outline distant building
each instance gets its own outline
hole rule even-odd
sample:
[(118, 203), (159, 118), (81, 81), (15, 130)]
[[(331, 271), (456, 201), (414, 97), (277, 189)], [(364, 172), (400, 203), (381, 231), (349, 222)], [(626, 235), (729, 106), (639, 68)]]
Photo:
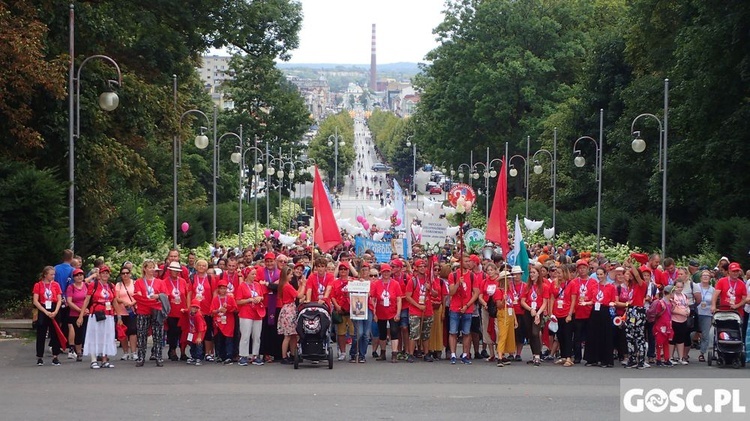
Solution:
[(231, 56), (210, 55), (212, 56), (202, 56), (203, 65), (197, 69), (204, 87), (210, 94), (213, 102), (221, 109), (230, 109), (234, 108), (233, 101), (226, 100), (223, 91), (223, 85), (225, 81), (229, 81), (233, 79), (229, 72), (229, 64)]
[(298, 88), (308, 110), (312, 118), (318, 121), (325, 117), (326, 112), (330, 103), (330, 92), (329, 85), (326, 79), (322, 76), (317, 79), (300, 78), (296, 76), (287, 76), (287, 80), (293, 83)]

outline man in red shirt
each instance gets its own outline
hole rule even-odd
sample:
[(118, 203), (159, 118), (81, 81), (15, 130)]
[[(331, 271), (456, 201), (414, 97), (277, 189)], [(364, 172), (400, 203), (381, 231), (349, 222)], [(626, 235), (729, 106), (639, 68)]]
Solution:
[(472, 364), (467, 352), (471, 350), (471, 336), (470, 332), (472, 316), (474, 309), (474, 305), (479, 295), (479, 286), (475, 285), (474, 276), (471, 270), (471, 263), (468, 256), (464, 256), (462, 260), (460, 269), (451, 273), (448, 278), (449, 284), (449, 293), (451, 300), (449, 311), (449, 345), (451, 353), (451, 364), (457, 364), (456, 352), (459, 328), (463, 336), (462, 341), (463, 353), (461, 357), (462, 364)]
[(179, 263), (174, 261), (168, 264), (167, 277), (163, 279), (163, 284), (167, 290), (170, 304), (170, 310), (167, 320), (167, 342), (169, 346), (168, 356), (171, 361), (188, 360), (185, 350), (186, 343), (180, 343), (181, 356), (178, 358), (176, 351), (181, 334), (180, 321), (187, 311), (187, 305), (191, 300), (192, 291), (188, 288), (188, 284), (181, 276), (182, 267)]
[(653, 279), (659, 290), (663, 290), (663, 289), (668, 283), (667, 277), (664, 271), (658, 268), (661, 262), (661, 256), (658, 254), (653, 254), (649, 257), (648, 266), (651, 270)]
[[(433, 322), (433, 307), (431, 302), (431, 298), (438, 295), (438, 291), (434, 288), (433, 279), (430, 279), (426, 272), (427, 265), (425, 260), (417, 259), (414, 263), (416, 274), (406, 286), (405, 296), (409, 310), (409, 335), (407, 347), (407, 362), (411, 363), (415, 362), (414, 353), (416, 341), (420, 341), (422, 351), (426, 350)], [(433, 358), (429, 354), (425, 354), (423, 358), (427, 362), (432, 362)]]
[[(375, 322), (378, 323), (379, 338), (382, 344), (386, 343), (388, 332), (390, 329), (392, 350), (391, 355), (391, 363), (397, 363), (398, 337), (398, 329), (402, 305), (402, 291), (400, 285), (391, 278), (392, 269), (390, 265), (383, 263), (380, 267), (382, 278), (376, 281), (372, 289), (376, 300), (375, 315)], [(385, 361), (385, 345), (381, 346), (381, 354), (378, 360)]]
[(744, 306), (747, 301), (747, 289), (745, 283), (739, 278), (742, 272), (742, 269), (739, 263), (734, 262), (729, 264), (728, 276), (722, 278), (716, 283), (715, 290), (712, 298), (711, 309), (712, 313), (718, 310), (728, 310), (737, 311), (742, 316), (744, 316)]
[[(350, 318), (350, 299), (348, 290), (349, 274), (349, 265), (343, 262), (338, 265), (338, 273), (339, 277), (333, 283), (331, 290), (331, 298), (334, 309), (342, 316), (342, 322), (336, 326), (337, 334), (337, 341), (339, 348), (339, 354), (338, 361), (344, 361), (346, 354), (346, 337), (347, 331), (351, 337), (354, 334), (352, 322)], [(353, 353), (350, 362), (356, 363), (357, 362), (355, 353)], [(352, 349), (356, 347), (353, 344)]]
[[(589, 327), (589, 322), (593, 308), (594, 300), (597, 290), (597, 281), (593, 279), (589, 276), (589, 263), (583, 259), (579, 259), (576, 264), (578, 277), (573, 280), (578, 286), (578, 301), (575, 310), (575, 314), (573, 334), (574, 364), (580, 364), (582, 359), (583, 347)], [(587, 362), (592, 357), (587, 354)]]
[[(409, 340), (409, 307), (405, 305), (401, 308), (400, 321), (400, 332), (399, 337), (400, 341), (399, 358), (404, 360), (408, 357), (406, 348)], [(390, 263), (393, 271), (392, 274), (392, 279), (398, 282), (402, 291), (406, 291), (406, 284), (411, 281), (411, 276), (404, 271), (404, 262), (396, 256)]]

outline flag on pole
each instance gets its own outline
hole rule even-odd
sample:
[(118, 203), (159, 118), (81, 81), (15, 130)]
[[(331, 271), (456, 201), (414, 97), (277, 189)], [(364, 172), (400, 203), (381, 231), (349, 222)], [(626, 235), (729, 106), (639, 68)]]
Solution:
[(488, 223), (485, 237), (487, 241), (492, 241), (500, 246), (504, 256), (508, 256), (509, 251), (507, 221), (507, 174), (505, 162), (505, 157), (503, 157), (503, 162), (496, 188)]
[(342, 243), (342, 239), (337, 222), (336, 222), (326, 190), (322, 182), (317, 166), (315, 166), (315, 173), (313, 191), (314, 224), (313, 229), (313, 240), (324, 253), (337, 245)]
[(54, 330), (54, 333), (60, 345), (60, 348), (64, 350), (68, 348), (67, 338), (66, 336), (62, 331), (59, 325), (55, 319), (53, 317), (52, 322)]
[(506, 261), (513, 266), (520, 266), (523, 272), (522, 278), (523, 282), (527, 282), (529, 275), (529, 259), (525, 243), (522, 236), (521, 228), (519, 222), (518, 216), (516, 214), (514, 237), (514, 248), (507, 256)]

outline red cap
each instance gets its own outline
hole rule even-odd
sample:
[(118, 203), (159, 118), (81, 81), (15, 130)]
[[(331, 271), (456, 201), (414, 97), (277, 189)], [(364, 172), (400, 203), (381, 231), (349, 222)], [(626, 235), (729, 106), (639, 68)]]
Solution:
[(651, 268), (645, 265), (643, 265), (639, 268), (640, 272), (649, 272), (647, 273), (652, 274), (652, 272)]
[(222, 287), (222, 286), (226, 287), (228, 286), (228, 282), (224, 279), (220, 279), (218, 282), (217, 287)]
[(738, 263), (736, 262), (732, 262), (734, 263), (730, 263), (728, 270), (731, 271), (742, 271), (741, 265)]
[(364, 267), (368, 267), (369, 269), (370, 265), (367, 261), (363, 261), (362, 264), (363, 269)]
[(304, 268), (305, 267), (303, 263), (301, 262), (299, 262), (294, 265), (294, 269), (298, 268), (296, 267), (300, 267)]
[(583, 259), (579, 259), (576, 263), (576, 266), (589, 266), (589, 265), (587, 261)]
[(82, 269), (78, 268), (77, 268), (73, 270), (72, 276), (75, 276), (79, 274), (84, 274), (84, 271)]
[(380, 271), (381, 273), (387, 271), (391, 272), (392, 270), (391, 266), (386, 263), (384, 263), (380, 265)]
[(267, 252), (264, 256), (264, 260), (274, 260), (276, 259), (276, 255), (272, 252)]
[(426, 261), (422, 259), (416, 259), (414, 262), (414, 267), (418, 267), (421, 266), (426, 265)]
[(478, 265), (481, 263), (479, 256), (475, 255), (476, 254), (471, 254), (469, 258), (471, 262), (472, 262)]
[(99, 273), (106, 272), (112, 273), (111, 272), (110, 268), (106, 265), (101, 265), (99, 268)]
[(196, 307), (200, 308), (201, 306), (201, 301), (197, 299), (193, 299), (191, 302), (191, 307)]
[(402, 268), (404, 265), (403, 261), (399, 259), (395, 259), (391, 261), (391, 265), (394, 267), (397, 267)]
[(338, 266), (336, 267), (340, 270), (342, 267), (348, 270), (349, 269), (349, 265), (348, 262), (339, 262)]

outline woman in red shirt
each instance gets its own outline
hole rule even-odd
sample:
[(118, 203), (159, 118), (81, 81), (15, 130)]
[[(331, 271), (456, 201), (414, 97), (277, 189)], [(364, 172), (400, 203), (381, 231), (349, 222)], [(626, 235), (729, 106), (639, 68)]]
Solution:
[(120, 342), (123, 350), (123, 355), (120, 360), (136, 360), (137, 356), (136, 352), (137, 346), (137, 324), (135, 310), (135, 301), (133, 297), (135, 290), (135, 284), (132, 278), (132, 264), (122, 266), (120, 271), (121, 281), (115, 285), (117, 325), (125, 326), (126, 332), (126, 340)]
[(647, 288), (651, 278), (652, 272), (650, 268), (644, 265), (639, 270), (631, 266), (631, 271), (627, 281), (628, 291), (628, 301), (626, 317), (625, 332), (628, 349), (629, 361), (625, 368), (636, 368), (641, 369), (645, 368), (646, 346), (645, 328), (646, 318), (645, 320), (646, 313), (644, 305)]
[(489, 263), (486, 268), (489, 278), (498, 280), (498, 287), (492, 297), (490, 298), (496, 302), (497, 310), (496, 324), (497, 342), (497, 367), (502, 367), (507, 364), (511, 364), (512, 359), (507, 358), (505, 354), (511, 354), (516, 351), (515, 334), (515, 330), (518, 326), (518, 322), (514, 307), (514, 292), (512, 287), (508, 281), (508, 274), (506, 271), (498, 272), (497, 268), (493, 263)]
[[(246, 273), (244, 280), (238, 287), (235, 293), (236, 302), (239, 309), (240, 338), (239, 349), (240, 360), (239, 361), (239, 366), (247, 366), (249, 361), (256, 365), (262, 365), (262, 360), (259, 354), (261, 339), (262, 323), (263, 318), (266, 314), (266, 308), (264, 302), (264, 298), (267, 291), (266, 287), (258, 281), (256, 268), (252, 267)], [(250, 340), (252, 337), (252, 353), (250, 353)]]
[(616, 291), (614, 285), (607, 283), (606, 271), (602, 268), (598, 268), (596, 274), (598, 282), (593, 290), (589, 291), (593, 299), (592, 311), (589, 320), (586, 347), (586, 355), (590, 357), (586, 362), (586, 366), (590, 366), (613, 367), (613, 342), (614, 336), (612, 319), (610, 313), (610, 309), (614, 310)]
[[(196, 272), (192, 278), (192, 294), (193, 300), (197, 299), (201, 302), (200, 309), (201, 313), (207, 326), (212, 326), (211, 307), (211, 303), (216, 289), (217, 281), (216, 276), (208, 273), (208, 261), (201, 259), (195, 263)], [(206, 361), (210, 362), (214, 362), (214, 357), (213, 328), (207, 328), (203, 340), (203, 345)], [(191, 357), (195, 358), (192, 354)]]
[(434, 289), (439, 293), (431, 298), (434, 317), (428, 345), (428, 349), (431, 353), (434, 360), (441, 360), (442, 351), (445, 347), (444, 336), (445, 302), (448, 295), (448, 277), (451, 272), (450, 265), (444, 264), (440, 266), (439, 275), (435, 279), (436, 284)]
[[(278, 287), (281, 309), (277, 326), (277, 333), (284, 336), (281, 347), (281, 351), (283, 358), (287, 359), (287, 363), (293, 362), (296, 355), (297, 342), (296, 319), (297, 312), (294, 300), (304, 298), (306, 289), (306, 282), (303, 278), (299, 280), (299, 284), (297, 290), (289, 283), (290, 273), (289, 267), (283, 267)], [(286, 357), (290, 351), (292, 357)]]
[(533, 358), (530, 362), (535, 366), (541, 366), (541, 333), (542, 315), (546, 312), (549, 293), (549, 288), (546, 281), (541, 275), (539, 271), (536, 267), (530, 267), (529, 278), (526, 290), (526, 294), (521, 297), (521, 306), (525, 309), (524, 316), (526, 319), (527, 336), (529, 340)]
[[(115, 342), (114, 305), (115, 294), (114, 289), (109, 282), (110, 270), (108, 266), (102, 265), (99, 269), (97, 279), (88, 286), (88, 293), (83, 308), (88, 308), (90, 313), (88, 319), (83, 352), (91, 357), (91, 368), (94, 369), (115, 367), (109, 362), (108, 356), (117, 354)], [(76, 324), (82, 325), (84, 314), (80, 313)], [(101, 365), (96, 359), (101, 356)]]
[(60, 342), (57, 337), (53, 324), (53, 320), (57, 315), (60, 309), (62, 302), (62, 292), (58, 283), (54, 281), (55, 269), (51, 266), (46, 266), (43, 270), (41, 276), (41, 280), (34, 285), (32, 293), (32, 300), (33, 304), (39, 311), (37, 323), (36, 338), (36, 345), (37, 365), (43, 365), (43, 358), (46, 338), (49, 334), (53, 354), (52, 365), (57, 366), (61, 365), (58, 358), (60, 351)]
[(147, 259), (142, 263), (142, 278), (137, 280), (135, 284), (135, 290), (133, 297), (137, 303), (136, 310), (136, 323), (138, 355), (137, 353), (136, 367), (141, 367), (145, 364), (146, 349), (149, 330), (152, 331), (154, 348), (152, 350), (152, 358), (156, 358), (156, 365), (159, 367), (163, 366), (162, 354), (163, 332), (163, 323), (158, 323), (156, 315), (156, 312), (162, 310), (162, 306), (158, 298), (159, 294), (164, 292), (164, 288), (161, 280), (155, 277), (156, 264), (153, 260)]
[(484, 344), (488, 345), (489, 355), (486, 361), (491, 362), (495, 361), (495, 354), (496, 342), (490, 334), (490, 326), (495, 326), (495, 317), (489, 315), (487, 308), (489, 303), (493, 298), (496, 292), (499, 288), (499, 279), (497, 267), (493, 264), (485, 264), (485, 271), (487, 275), (485, 282), (481, 285), (478, 299), (481, 309), (481, 319), (482, 335)]
[(579, 292), (579, 286), (572, 278), (570, 268), (566, 265), (562, 265), (560, 269), (559, 280), (557, 284), (550, 290), (550, 299), (552, 302), (552, 320), (558, 323), (557, 337), (559, 342), (560, 350), (560, 359), (556, 361), (556, 364), (561, 364), (565, 367), (570, 367), (574, 365), (572, 358), (573, 352), (573, 324), (572, 322)]

